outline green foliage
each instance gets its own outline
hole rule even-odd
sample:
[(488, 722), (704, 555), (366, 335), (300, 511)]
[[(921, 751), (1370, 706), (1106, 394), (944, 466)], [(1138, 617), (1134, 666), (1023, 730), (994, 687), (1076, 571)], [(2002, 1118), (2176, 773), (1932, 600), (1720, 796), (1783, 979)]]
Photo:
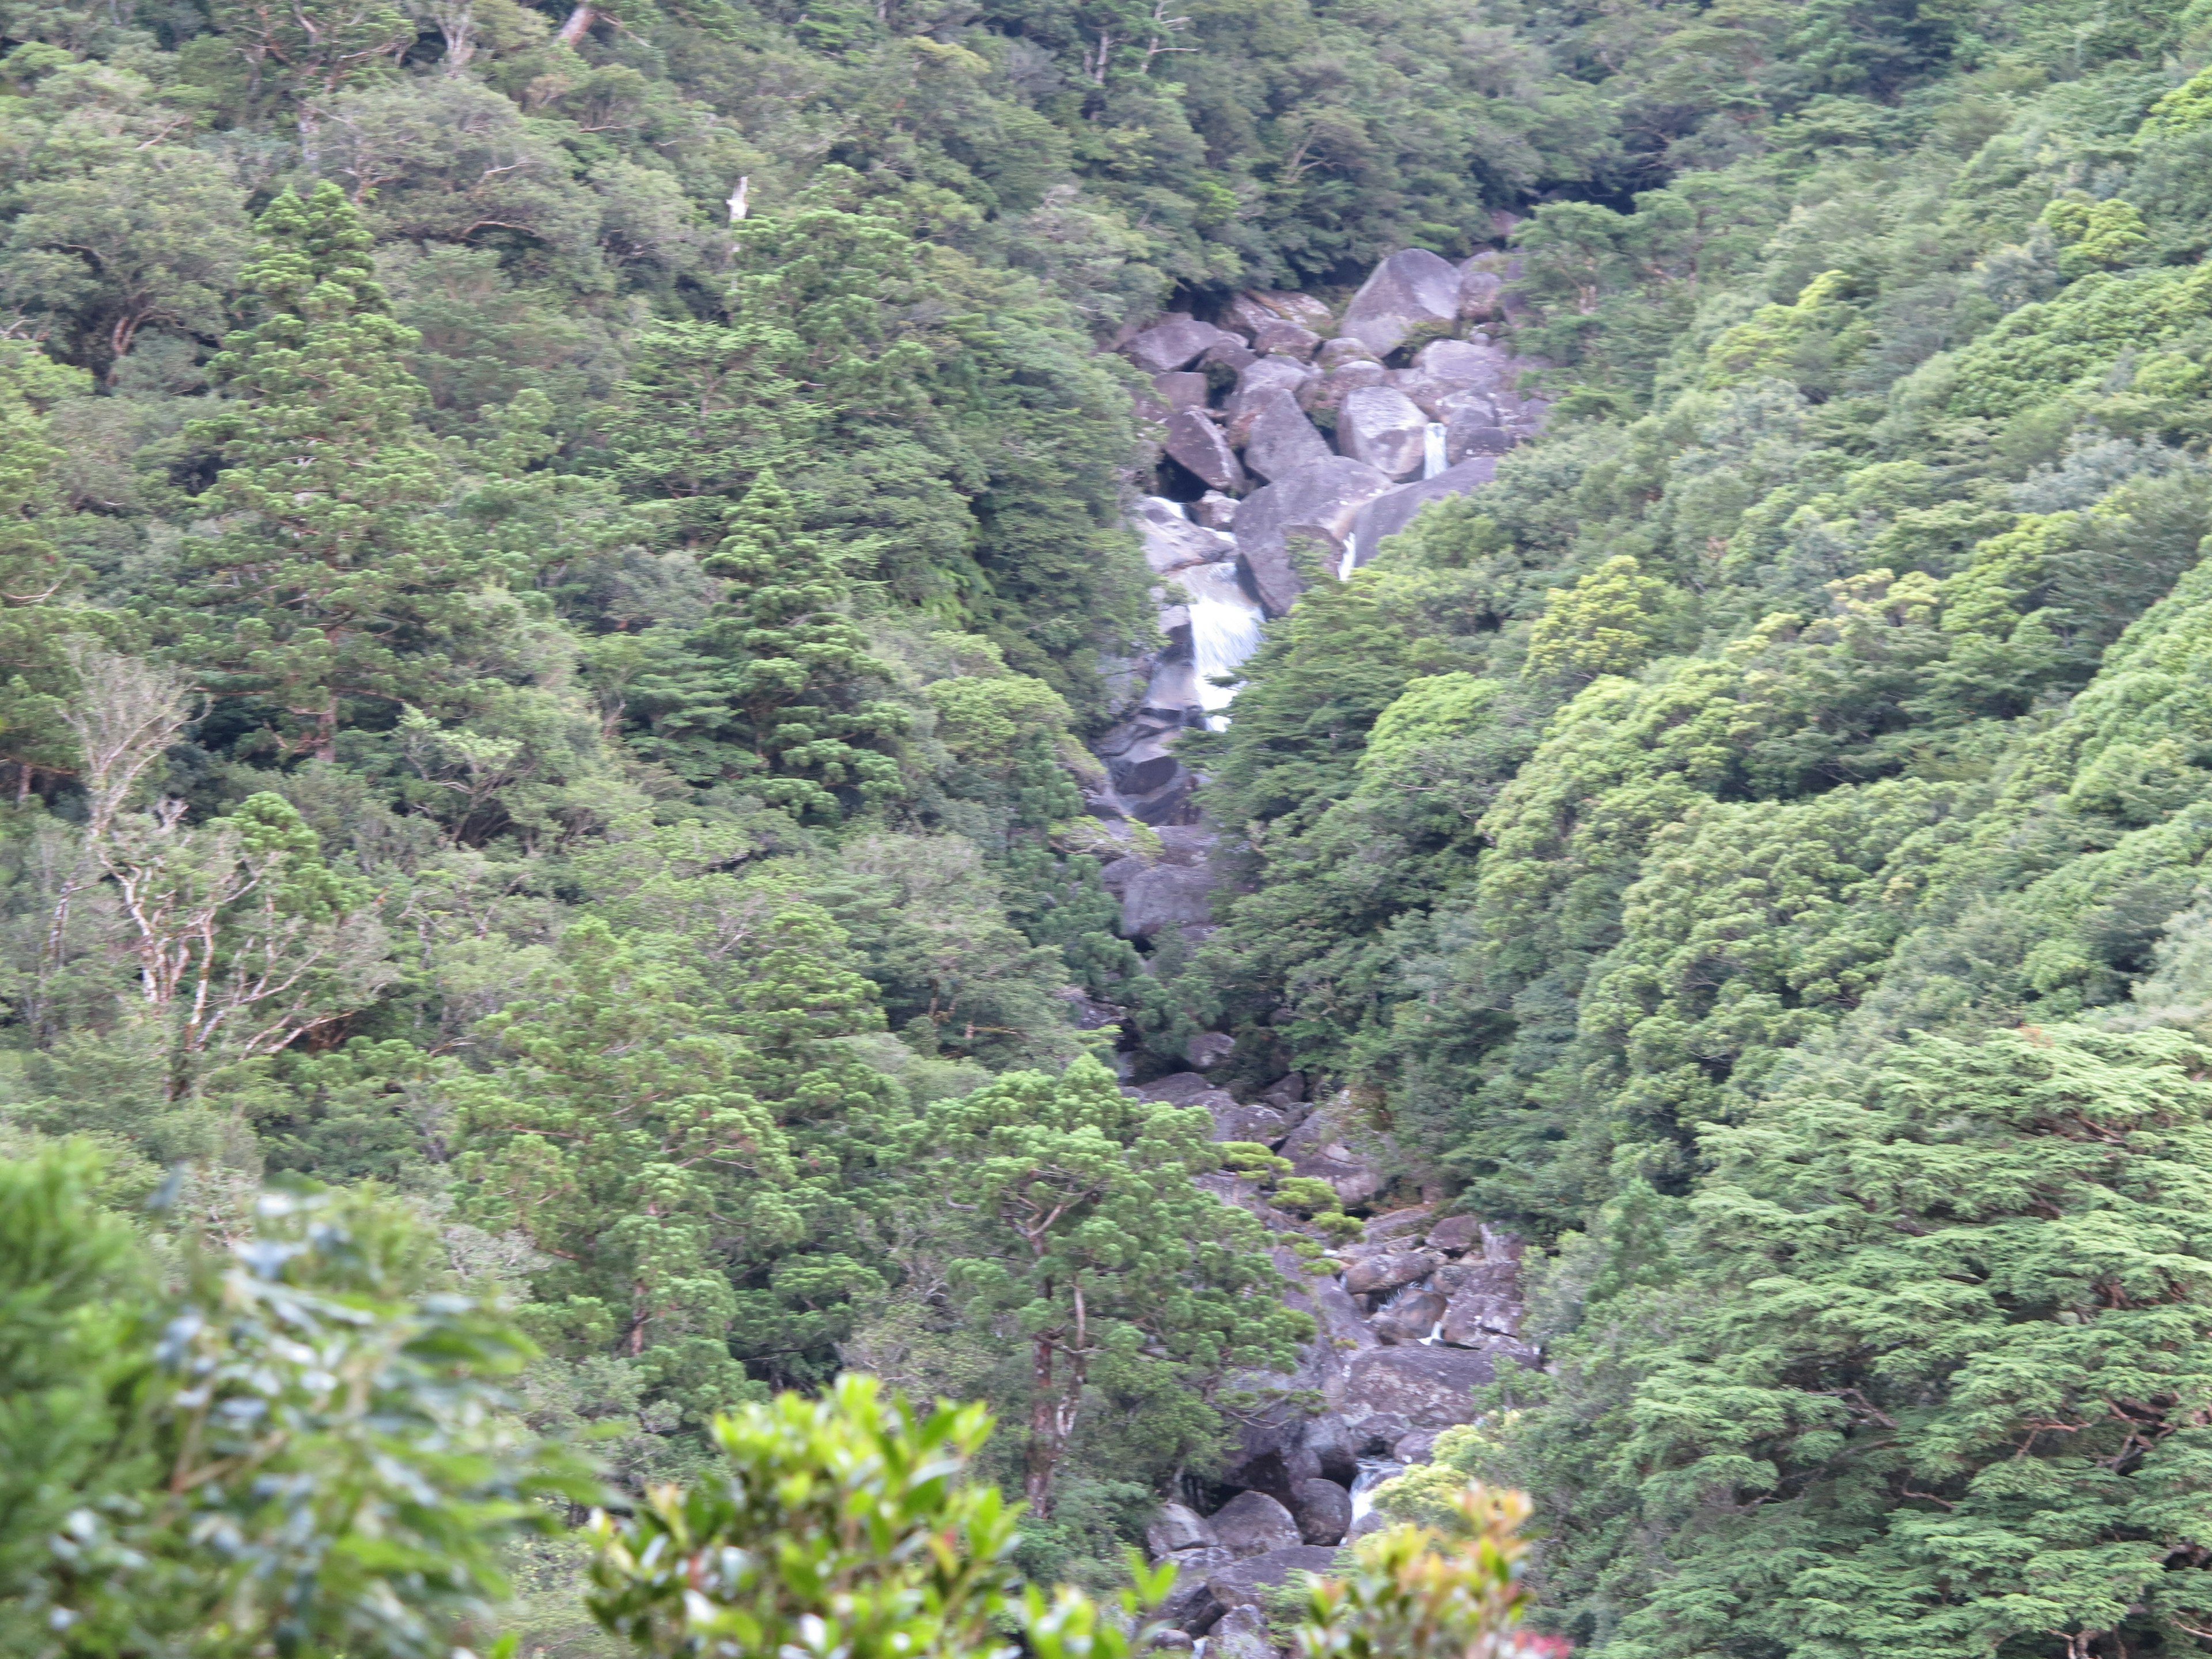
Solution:
[(1302, 1659), (1369, 1659), (1386, 1654), (1441, 1659), (1443, 1656), (1509, 1651), (1510, 1634), (1529, 1601), (1517, 1567), (1525, 1546), (1516, 1534), (1529, 1512), (1526, 1498), (1517, 1492), (1491, 1492), (1476, 1485), (1457, 1494), (1449, 1533), (1403, 1524), (1385, 1528), (1352, 1544), (1352, 1570), (1344, 1577), (1315, 1581), (1293, 1639)]
[(994, 1486), (962, 1480), (992, 1425), (982, 1407), (942, 1405), (926, 1413), (880, 1395), (873, 1378), (848, 1374), (818, 1401), (788, 1394), (716, 1419), (712, 1431), (720, 1461), (689, 1491), (661, 1486), (623, 1521), (600, 1520), (591, 1610), (605, 1626), (650, 1655), (778, 1653), (791, 1646), (867, 1656), (948, 1655), (999, 1650), (1000, 1620), (1016, 1605), (1018, 1579), (1011, 1566), (1016, 1516)]
[(264, 702), (279, 718), (274, 736), (288, 749), (334, 759), (343, 701), (441, 704), (455, 653), (473, 619), (465, 592), (488, 568), (466, 557), (436, 513), (452, 487), (436, 451), (413, 427), (423, 392), (402, 357), (414, 337), (394, 321), (372, 271), (371, 239), (343, 194), (325, 180), (305, 201), (288, 191), (258, 221), (264, 249), (240, 276), (264, 319), (233, 335), (210, 367), (231, 384), (235, 405), (195, 430), (227, 463), (204, 506), (234, 526), (196, 550), (183, 656), (212, 670), (215, 690)]
[(129, 1229), (93, 1199), (99, 1164), (80, 1148), (59, 1145), (0, 1165), (7, 1225), (0, 1265), (11, 1316), (6, 1363), (12, 1501), (0, 1530), (12, 1644), (69, 1654), (331, 1650), (411, 1656), (447, 1652), (457, 1633), (483, 1623), (505, 1593), (501, 1543), (550, 1525), (546, 1498), (581, 1501), (593, 1492), (575, 1462), (521, 1431), (502, 1389), (532, 1352), (510, 1326), (468, 1298), (428, 1288), (421, 1235), (371, 1200), (269, 1194), (247, 1236), (221, 1257), (189, 1258), (185, 1286), (165, 1291)]
[(1030, 1352), (1025, 1485), (1030, 1506), (1042, 1517), (1051, 1516), (1054, 1480), (1092, 1389), (1141, 1395), (1158, 1389), (1206, 1389), (1231, 1370), (1285, 1365), (1311, 1322), (1280, 1305), (1257, 1223), (1196, 1185), (1194, 1178), (1220, 1166), (1202, 1110), (1127, 1099), (1103, 1066), (1085, 1056), (1056, 1079), (1037, 1073), (1012, 1073), (983, 1091), (933, 1108), (924, 1125), (933, 1204), (948, 1201), (971, 1220), (957, 1230), (947, 1271), (974, 1317), (1024, 1345)]
[(1657, 613), (1666, 600), (1665, 583), (1639, 575), (1636, 559), (1625, 556), (1607, 562), (1569, 590), (1552, 589), (1545, 612), (1530, 628), (1526, 669), (1532, 674), (1582, 683), (1603, 676), (1630, 673), (1640, 665), (1663, 621)]
[(902, 787), (893, 751), (906, 720), (902, 709), (867, 695), (890, 671), (869, 653), (865, 636), (842, 610), (848, 594), (840, 563), (822, 538), (803, 533), (791, 502), (771, 471), (763, 471), (731, 515), (726, 538), (701, 562), (705, 574), (730, 580), (733, 592), (695, 638), (674, 677), (637, 682), (632, 696), (650, 735), (641, 749), (696, 782), (727, 781), (749, 782), (764, 799), (803, 818), (836, 817), (845, 806), (896, 798)]
[[(2039, 1639), (2158, 1641), (2201, 1621), (2201, 1571), (2167, 1565), (2191, 1534), (2203, 1460), (2191, 1405), (2206, 1386), (2196, 1362), (2202, 1249), (2191, 1194), (2207, 1107), (2191, 1038), (2055, 1027), (1990, 1034), (1971, 1047), (1933, 1037), (1894, 1049), (1877, 1065), (1807, 1075), (1711, 1139), (1717, 1166), (1675, 1243), (1692, 1261), (1673, 1329), (1646, 1324), (1623, 1296), (1587, 1303), (1576, 1359), (1586, 1365), (1609, 1347), (1633, 1379), (1607, 1468), (1675, 1541), (1620, 1638), (1642, 1652), (1833, 1650), (1930, 1654)], [(1571, 1581), (1611, 1571), (1577, 1542), (1560, 1559)], [(1786, 1488), (1801, 1498), (1786, 1506), (1744, 1501)]]

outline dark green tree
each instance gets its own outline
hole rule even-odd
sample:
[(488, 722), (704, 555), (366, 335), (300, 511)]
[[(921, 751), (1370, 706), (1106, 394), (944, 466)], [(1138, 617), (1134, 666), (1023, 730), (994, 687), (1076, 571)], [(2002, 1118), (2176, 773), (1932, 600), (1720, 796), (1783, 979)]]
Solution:
[(425, 394), (404, 361), (415, 337), (393, 319), (374, 274), (369, 234), (342, 191), (325, 180), (305, 199), (286, 191), (260, 218), (264, 250), (242, 277), (263, 318), (232, 336), (213, 365), (234, 393), (232, 404), (195, 431), (226, 463), (201, 505), (222, 529), (191, 548), (179, 651), (220, 696), (252, 698), (274, 709), (283, 750), (331, 760), (349, 708), (441, 704), (473, 618), (466, 596), (494, 566), (470, 554), (443, 514), (454, 485), (446, 459), (414, 422)]
[(983, 1091), (933, 1109), (923, 1128), (930, 1204), (951, 1200), (971, 1219), (951, 1269), (975, 1317), (1003, 1324), (1029, 1351), (1025, 1495), (1037, 1516), (1050, 1516), (1055, 1475), (1094, 1385), (1121, 1371), (1159, 1373), (1206, 1393), (1232, 1370), (1286, 1365), (1311, 1321), (1282, 1306), (1257, 1222), (1196, 1185), (1195, 1177), (1219, 1168), (1220, 1152), (1207, 1141), (1205, 1112), (1127, 1098), (1104, 1066), (1085, 1056), (1057, 1079), (1036, 1073), (1012, 1073)]
[(907, 719), (904, 710), (878, 694), (891, 670), (872, 654), (865, 634), (847, 612), (851, 588), (841, 552), (826, 536), (804, 532), (792, 499), (770, 471), (762, 471), (729, 518), (727, 534), (702, 563), (707, 573), (729, 580), (731, 590), (711, 619), (663, 669), (634, 681), (630, 702), (643, 725), (639, 747), (696, 782), (734, 780), (804, 817), (834, 819), (849, 807), (895, 799), (902, 789), (896, 748)]

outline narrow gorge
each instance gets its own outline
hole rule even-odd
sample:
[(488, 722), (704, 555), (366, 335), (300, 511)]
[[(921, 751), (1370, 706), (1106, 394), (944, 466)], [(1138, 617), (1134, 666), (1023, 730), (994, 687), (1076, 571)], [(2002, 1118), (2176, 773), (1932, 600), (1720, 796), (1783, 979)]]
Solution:
[[(1520, 383), (1540, 362), (1513, 349), (1510, 281), (1519, 263), (1501, 247), (1454, 264), (1416, 248), (1382, 259), (1337, 315), (1310, 294), (1264, 290), (1237, 295), (1211, 319), (1170, 313), (1127, 331), (1119, 349), (1150, 380), (1136, 406), (1156, 440), (1153, 475), (1131, 523), (1142, 539), (1165, 647), (1127, 663), (1124, 713), (1093, 747), (1105, 768), (1085, 802), (1121, 850), (1101, 877), (1121, 907), (1121, 933), (1151, 947), (1170, 932), (1192, 946), (1209, 937), (1224, 827), (1207, 822), (1176, 738), (1233, 720), (1236, 672), (1311, 582), (1346, 580), (1430, 501), (1479, 490), (1494, 477), (1498, 458), (1542, 431), (1547, 403)], [(1293, 1373), (1237, 1378), (1237, 1448), (1217, 1474), (1194, 1479), (1146, 1533), (1149, 1553), (1178, 1566), (1177, 1589), (1162, 1615), (1216, 1659), (1267, 1659), (1263, 1593), (1331, 1564), (1339, 1547), (1380, 1522), (1368, 1494), (1389, 1476), (1429, 1455), (1439, 1431), (1474, 1419), (1474, 1390), (1540, 1356), (1520, 1339), (1519, 1239), (1448, 1206), (1446, 1183), (1419, 1170), (1358, 1115), (1335, 1080), (1288, 1074), (1243, 1100), (1207, 1077), (1234, 1049), (1225, 1032), (1203, 1032), (1186, 1049), (1191, 1070), (1143, 1082), (1135, 1096), (1206, 1110), (1217, 1140), (1261, 1170), (1201, 1182), (1268, 1227), (1285, 1304), (1312, 1316), (1317, 1330)], [(1121, 1011), (1090, 1004), (1083, 1023), (1109, 1027)]]

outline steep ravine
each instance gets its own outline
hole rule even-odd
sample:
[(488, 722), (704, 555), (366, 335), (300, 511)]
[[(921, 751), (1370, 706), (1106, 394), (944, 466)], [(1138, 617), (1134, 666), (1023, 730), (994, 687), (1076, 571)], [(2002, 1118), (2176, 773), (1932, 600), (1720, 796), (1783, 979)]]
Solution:
[[(1313, 295), (1274, 292), (1242, 295), (1212, 322), (1172, 313), (1128, 336), (1121, 347), (1152, 381), (1139, 408), (1158, 434), (1157, 486), (1132, 515), (1155, 575), (1164, 648), (1126, 665), (1131, 692), (1121, 720), (1096, 745), (1106, 773), (1090, 805), (1128, 851), (1103, 871), (1130, 939), (1152, 942), (1172, 929), (1194, 942), (1209, 933), (1219, 830), (1206, 822), (1196, 780), (1174, 752), (1181, 732), (1235, 717), (1231, 677), (1305, 586), (1293, 549), (1318, 546), (1341, 580), (1431, 499), (1478, 489), (1493, 477), (1497, 457), (1541, 428), (1543, 401), (1521, 394), (1503, 285), (1511, 261), (1495, 252), (1454, 265), (1421, 249), (1385, 258), (1338, 317)], [(1165, 1507), (1146, 1536), (1150, 1552), (1182, 1567), (1166, 1618), (1213, 1659), (1265, 1659), (1261, 1592), (1300, 1569), (1325, 1568), (1340, 1544), (1373, 1523), (1367, 1493), (1401, 1467), (1427, 1456), (1439, 1430), (1472, 1419), (1471, 1393), (1504, 1364), (1534, 1364), (1538, 1354), (1520, 1339), (1519, 1241), (1449, 1206), (1443, 1188), (1404, 1173), (1386, 1139), (1357, 1122), (1343, 1091), (1313, 1100), (1308, 1079), (1292, 1073), (1245, 1100), (1208, 1079), (1234, 1045), (1224, 1033), (1196, 1037), (1184, 1056), (1193, 1069), (1140, 1085), (1131, 1092), (1207, 1110), (1218, 1141), (1259, 1144), (1288, 1162), (1291, 1179), (1323, 1182), (1360, 1228), (1355, 1239), (1273, 1200), (1273, 1184), (1223, 1175), (1209, 1178), (1223, 1199), (1254, 1212), (1273, 1232), (1285, 1301), (1313, 1315), (1318, 1330), (1293, 1374), (1243, 1379), (1261, 1403), (1242, 1420), (1237, 1451), (1218, 1475)]]

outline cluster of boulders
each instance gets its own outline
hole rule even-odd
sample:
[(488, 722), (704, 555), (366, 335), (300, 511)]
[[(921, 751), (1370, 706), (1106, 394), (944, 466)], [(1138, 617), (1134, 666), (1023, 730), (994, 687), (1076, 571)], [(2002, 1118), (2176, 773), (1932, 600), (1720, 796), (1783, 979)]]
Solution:
[[(1276, 1402), (1244, 1417), (1236, 1451), (1216, 1480), (1213, 1513), (1168, 1504), (1146, 1536), (1154, 1558), (1176, 1560), (1179, 1583), (1164, 1617), (1192, 1637), (1210, 1633), (1298, 1571), (1325, 1571), (1340, 1545), (1375, 1522), (1356, 1495), (1381, 1476), (1429, 1455), (1439, 1431), (1474, 1419), (1472, 1390), (1492, 1380), (1500, 1364), (1534, 1365), (1538, 1352), (1520, 1337), (1519, 1240), (1468, 1215), (1443, 1213), (1434, 1200), (1380, 1208), (1354, 1242), (1316, 1249), (1322, 1237), (1306, 1218), (1273, 1206), (1271, 1182), (1224, 1174), (1206, 1178), (1222, 1197), (1257, 1214), (1272, 1229), (1285, 1303), (1312, 1314), (1317, 1331), (1290, 1376), (1261, 1373), (1241, 1381)], [(1349, 1212), (1379, 1207), (1405, 1190), (1379, 1164), (1380, 1149), (1352, 1125), (1346, 1102), (1311, 1103), (1305, 1079), (1293, 1073), (1246, 1101), (1195, 1071), (1165, 1077), (1136, 1089), (1142, 1097), (1206, 1109), (1216, 1141), (1260, 1142), (1289, 1162), (1291, 1175), (1325, 1182)]]
[(1424, 249), (1408, 249), (1383, 259), (1338, 317), (1311, 295), (1261, 290), (1237, 295), (1212, 321), (1171, 313), (1129, 334), (1120, 348), (1151, 380), (1139, 410), (1159, 434), (1162, 493), (1143, 500), (1134, 518), (1152, 573), (1184, 593), (1159, 592), (1166, 648), (1129, 666), (1126, 717), (1097, 745), (1111, 784), (1092, 807), (1157, 824), (1188, 821), (1190, 784), (1173, 755), (1176, 732), (1215, 718), (1224, 699), (1208, 685), (1258, 644), (1258, 619), (1285, 614), (1318, 564), (1346, 570), (1402, 528), (1425, 501), (1489, 483), (1498, 456), (1542, 427), (1545, 402), (1517, 389), (1533, 359), (1515, 356), (1505, 340), (1512, 259), (1492, 252), (1456, 264)]
[[(1191, 777), (1175, 754), (1180, 732), (1221, 719), (1233, 672), (1260, 643), (1261, 621), (1287, 612), (1304, 584), (1324, 570), (1346, 574), (1431, 500), (1488, 483), (1499, 455), (1541, 428), (1544, 403), (1518, 390), (1526, 359), (1508, 346), (1510, 258), (1491, 252), (1456, 264), (1421, 249), (1386, 258), (1339, 314), (1310, 295), (1265, 291), (1240, 295), (1211, 320), (1176, 313), (1154, 319), (1116, 344), (1151, 380), (1139, 406), (1159, 436), (1159, 485), (1133, 514), (1154, 576), (1164, 648), (1123, 665), (1122, 718), (1094, 744), (1102, 771), (1086, 785), (1125, 938), (1200, 942), (1210, 933), (1212, 831), (1195, 823)], [(1263, 1406), (1243, 1413), (1233, 1455), (1192, 1503), (1167, 1504), (1146, 1535), (1152, 1553), (1180, 1566), (1160, 1646), (1206, 1642), (1209, 1659), (1270, 1659), (1262, 1593), (1299, 1571), (1326, 1571), (1341, 1544), (1374, 1522), (1363, 1494), (1388, 1472), (1428, 1455), (1439, 1431), (1473, 1419), (1472, 1395), (1504, 1364), (1534, 1364), (1537, 1352), (1520, 1338), (1519, 1242), (1469, 1216), (1442, 1213), (1440, 1191), (1400, 1170), (1340, 1099), (1317, 1103), (1295, 1073), (1245, 1099), (1212, 1080), (1236, 1047), (1225, 1033), (1194, 1037), (1182, 1071), (1131, 1091), (1207, 1112), (1216, 1141), (1259, 1144), (1334, 1194), (1342, 1212), (1332, 1233), (1304, 1205), (1278, 1208), (1273, 1180), (1223, 1173), (1206, 1182), (1269, 1227), (1285, 1302), (1313, 1316), (1317, 1331), (1293, 1371), (1237, 1380)], [(1124, 1012), (1068, 992), (1086, 1029), (1115, 1024)], [(1367, 1217), (1356, 1241), (1340, 1237), (1358, 1216)]]

